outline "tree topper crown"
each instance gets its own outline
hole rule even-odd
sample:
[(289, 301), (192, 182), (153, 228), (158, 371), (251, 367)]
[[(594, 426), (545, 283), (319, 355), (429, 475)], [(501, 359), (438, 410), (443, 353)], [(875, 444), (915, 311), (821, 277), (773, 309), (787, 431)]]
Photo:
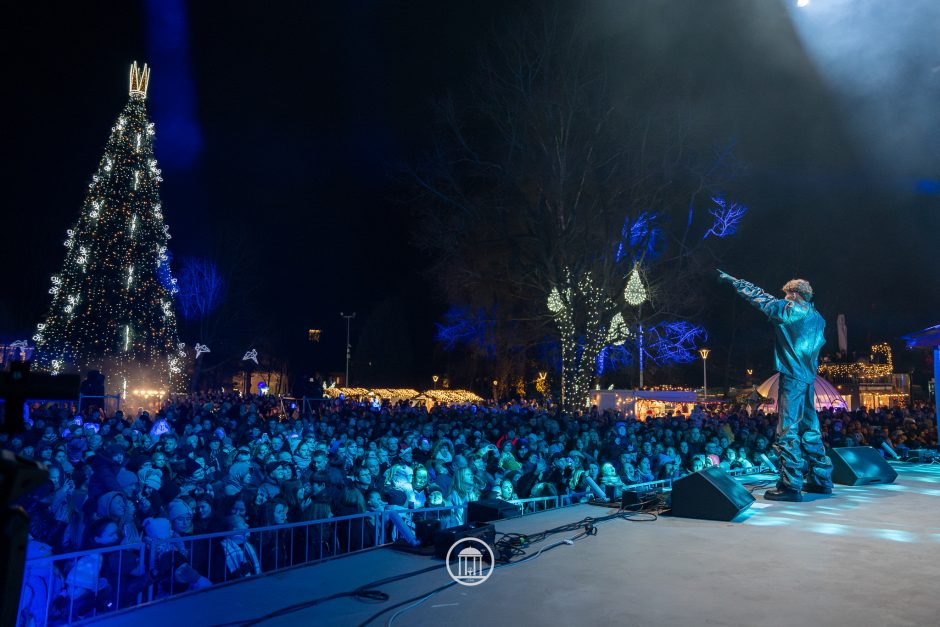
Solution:
[(136, 61), (131, 65), (130, 72), (130, 79), (129, 94), (132, 96), (137, 96), (142, 98), (146, 98), (149, 82), (150, 70), (145, 62), (142, 70), (139, 70)]

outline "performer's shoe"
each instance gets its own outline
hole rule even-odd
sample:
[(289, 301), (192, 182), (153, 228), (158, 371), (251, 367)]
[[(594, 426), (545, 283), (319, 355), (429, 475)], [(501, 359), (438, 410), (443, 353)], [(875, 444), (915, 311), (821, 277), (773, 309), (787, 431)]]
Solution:
[(804, 483), (803, 491), (809, 493), (828, 495), (832, 494), (832, 486), (822, 486), (818, 484), (810, 483)]
[(803, 500), (801, 491), (791, 490), (769, 489), (764, 494), (764, 499), (774, 501), (801, 502)]

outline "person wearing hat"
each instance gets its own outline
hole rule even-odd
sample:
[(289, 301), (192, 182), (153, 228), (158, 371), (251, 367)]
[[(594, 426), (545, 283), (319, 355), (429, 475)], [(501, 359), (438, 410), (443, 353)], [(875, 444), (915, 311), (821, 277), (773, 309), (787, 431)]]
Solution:
[(88, 500), (92, 505), (96, 504), (99, 498), (106, 493), (114, 491), (122, 492), (122, 486), (118, 479), (118, 474), (123, 468), (125, 451), (118, 445), (113, 443), (105, 447), (103, 451), (93, 456), (89, 462), (92, 470), (92, 474), (88, 484), (88, 490), (87, 494)]
[(143, 521), (144, 539), (152, 548), (153, 567), (150, 573), (157, 598), (168, 596), (189, 589), (197, 589), (205, 586), (207, 581), (191, 566), (186, 549), (179, 540), (173, 540), (176, 536), (171, 521), (165, 518), (148, 518)]
[(625, 421), (620, 421), (615, 424), (613, 429), (610, 433), (611, 439), (606, 448), (606, 456), (608, 459), (617, 460), (622, 453), (626, 452), (629, 444), (627, 433), (627, 427)]
[(160, 491), (163, 483), (162, 478), (162, 471), (148, 466), (139, 470), (138, 474), (140, 489), (138, 499), (136, 504), (137, 514), (145, 518), (151, 516), (163, 510), (164, 501), (160, 495)]
[(174, 499), (167, 504), (167, 516), (172, 526), (174, 533), (179, 536), (185, 536), (192, 535), (193, 531), (193, 511), (187, 503), (180, 499)]
[[(815, 408), (814, 386), (818, 365), (819, 352), (824, 343), (825, 321), (813, 305), (814, 292), (809, 282), (803, 279), (792, 279), (783, 286), (784, 298), (776, 298), (750, 283), (733, 277), (719, 270), (719, 280), (732, 284), (739, 295), (766, 315), (774, 326), (776, 368), (779, 373), (778, 390), (778, 418), (774, 447), (780, 458), (780, 473), (776, 488), (767, 491), (763, 498), (776, 501), (802, 501), (802, 491), (826, 494), (832, 493), (832, 463), (826, 453)], [(804, 482), (804, 456), (808, 464), (808, 472)]]

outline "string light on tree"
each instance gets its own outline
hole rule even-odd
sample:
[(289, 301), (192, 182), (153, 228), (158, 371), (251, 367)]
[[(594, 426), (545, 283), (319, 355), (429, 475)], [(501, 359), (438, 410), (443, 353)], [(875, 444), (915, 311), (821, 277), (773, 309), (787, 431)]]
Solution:
[(77, 223), (67, 230), (66, 251), (62, 269), (52, 278), (50, 309), (35, 333), (38, 365), (54, 371), (97, 369), (105, 373), (110, 389), (126, 389), (125, 381), (140, 387), (157, 389), (167, 387), (182, 370), (183, 361), (178, 352), (178, 342), (172, 295), (176, 287), (167, 265), (169, 232), (164, 222), (157, 185), (160, 172), (153, 154), (154, 124), (147, 118), (146, 101), (150, 74), (149, 67), (133, 64), (130, 69), (129, 97), (110, 134), (103, 155), (93, 176)]
[(613, 317), (609, 326), (607, 336), (607, 341), (613, 345), (620, 346), (624, 344), (626, 340), (631, 336), (629, 329), (621, 313), (617, 312)]
[(624, 297), (626, 302), (633, 306), (638, 306), (647, 300), (647, 292), (639, 275), (638, 266), (635, 265), (630, 274), (624, 292)]
[[(602, 288), (596, 284), (592, 272), (584, 272), (575, 279), (570, 268), (566, 267), (561, 290), (557, 286), (552, 289), (559, 293), (558, 301), (564, 304), (558, 311), (553, 313), (560, 335), (562, 358), (561, 394), (562, 405), (571, 408), (580, 407), (588, 402), (588, 391), (596, 371), (596, 360), (606, 343), (608, 325), (604, 319), (612, 304)], [(584, 336), (579, 336), (573, 309), (583, 309), (589, 322)]]
[(553, 287), (547, 299), (547, 307), (552, 314), (557, 314), (563, 310), (564, 305), (557, 287)]

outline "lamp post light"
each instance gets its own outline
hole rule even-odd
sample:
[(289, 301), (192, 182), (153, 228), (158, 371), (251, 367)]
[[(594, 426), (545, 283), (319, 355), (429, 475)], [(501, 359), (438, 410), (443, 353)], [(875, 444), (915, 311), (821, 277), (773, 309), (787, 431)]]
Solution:
[(497, 393), (498, 387), (498, 381), (499, 380), (495, 379), (492, 381), (493, 389), (493, 396), (494, 402), (498, 402), (498, 397)]
[(703, 359), (703, 402), (707, 402), (707, 359), (710, 352), (710, 349), (703, 348), (698, 351)]
[(638, 265), (635, 264), (628, 278), (624, 291), (624, 298), (626, 303), (632, 306), (638, 307), (638, 354), (639, 376), (639, 389), (643, 389), (644, 385), (644, 333), (642, 321), (642, 305), (648, 298), (647, 291), (643, 284), (638, 271)]
[(349, 376), (349, 365), (351, 357), (350, 329), (351, 319), (356, 318), (356, 313), (354, 312), (348, 315), (341, 312), (340, 316), (346, 319), (347, 331), (346, 358), (346, 370), (344, 384), (346, 387), (350, 387)]
[(435, 374), (435, 375), (432, 376), (432, 380), (434, 384), (434, 388), (437, 389), (437, 384), (439, 380), (439, 376)]

